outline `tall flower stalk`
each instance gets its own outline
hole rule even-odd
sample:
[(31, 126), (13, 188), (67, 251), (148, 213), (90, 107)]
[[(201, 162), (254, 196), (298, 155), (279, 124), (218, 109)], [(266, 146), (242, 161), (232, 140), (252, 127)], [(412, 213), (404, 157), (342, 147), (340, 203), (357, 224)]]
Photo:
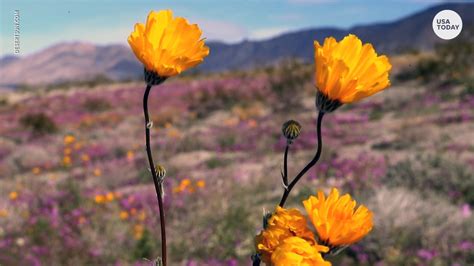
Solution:
[[(163, 194), (164, 196), (163, 185), (164, 178), (166, 172), (162, 166), (158, 166), (155, 169), (155, 164), (153, 159), (150, 140), (150, 130), (153, 124), (149, 119), (148, 106), (148, 98), (152, 85), (147, 85), (144, 95), (143, 101), (143, 105), (145, 120), (146, 149), (149, 165), (153, 180), (157, 198), (159, 208), (160, 226), (161, 232), (162, 254), (162, 262), (165, 266), (167, 261), (166, 232), (166, 225), (164, 213)], [(160, 173), (158, 176), (157, 168), (160, 168)]]
[(158, 12), (151, 11), (148, 16), (146, 24), (137, 23), (134, 30), (127, 39), (135, 55), (144, 65), (144, 77), (147, 85), (143, 97), (143, 106), (145, 121), (146, 150), (150, 170), (154, 184), (159, 209), (159, 213), (161, 234), (161, 258), (155, 263), (167, 266), (167, 253), (166, 224), (163, 200), (164, 194), (164, 187), (163, 183), (166, 172), (165, 168), (161, 165), (156, 165), (153, 158), (150, 132), (153, 126), (153, 121), (150, 120), (148, 108), (148, 103), (149, 95), (153, 86), (162, 84), (168, 78), (179, 74), (187, 69), (197, 65), (209, 54), (209, 49), (201, 38), (202, 32), (196, 24), (189, 24), (186, 19), (179, 17), (174, 18), (171, 10), (162, 10)]
[(284, 165), (282, 173), (283, 195), (274, 213), (265, 214), (264, 218), (263, 229), (255, 240), (256, 253), (253, 257), (253, 265), (260, 265), (261, 261), (269, 265), (279, 266), (290, 265), (302, 265), (331, 266), (330, 262), (323, 260), (328, 254), (334, 254), (346, 247), (360, 240), (371, 231), (373, 225), (372, 218), (372, 212), (362, 205), (356, 208), (356, 202), (347, 194), (340, 197), (337, 189), (333, 188), (327, 199), (323, 192), (319, 191), (317, 197), (312, 196), (303, 202), (311, 222), (316, 230), (317, 238), (312, 235), (312, 231), (307, 228), (306, 218), (296, 209), (287, 210), (283, 208), (292, 190), (301, 179), (320, 159), (322, 152), (322, 122), (325, 114), (332, 112), (344, 104), (355, 102), (385, 89), (390, 85), (389, 74), (391, 66), (386, 55), (378, 56), (371, 44), (363, 44), (357, 36), (350, 34), (338, 43), (333, 37), (326, 38), (322, 46), (316, 41), (314, 42), (315, 56), (315, 82), (316, 92), (315, 105), (318, 112), (317, 125), (317, 149), (313, 157), (299, 173), (290, 181), (288, 177), (288, 154), (291, 143), (298, 137), (301, 127), (298, 122), (291, 120), (283, 124), (282, 131), (287, 140), (287, 144), (284, 152)]

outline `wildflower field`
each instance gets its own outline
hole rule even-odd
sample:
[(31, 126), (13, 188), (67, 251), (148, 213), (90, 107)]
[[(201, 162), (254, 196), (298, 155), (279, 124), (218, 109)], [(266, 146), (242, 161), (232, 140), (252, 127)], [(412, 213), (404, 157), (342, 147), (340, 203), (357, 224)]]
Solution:
[[(156, 198), (146, 161), (141, 104), (143, 83), (135, 82), (62, 87), (13, 92), (2, 95), (0, 110), (0, 265), (148, 265), (159, 253), (160, 245)], [(468, 83), (456, 82), (440, 76), (427, 80), (415, 73), (415, 78), (404, 78), (423, 57), (419, 55), (392, 56), (392, 88), (356, 104), (341, 107), (337, 112), (327, 114), (323, 130), (324, 150), (321, 160), (298, 184), (286, 205), (303, 209), (302, 201), (320, 189), (328, 193), (332, 186), (352, 196), (373, 211), (374, 228), (366, 238), (329, 259), (335, 265), (472, 265), (474, 261), (474, 217), (471, 212), (474, 202), (474, 95)], [(281, 134), (281, 125), (290, 118), (302, 123), (301, 134), (291, 147), (289, 173), (299, 170), (311, 157), (317, 144), (314, 105), (313, 66), (293, 61), (286, 61), (275, 66), (249, 71), (187, 76), (170, 80), (150, 93), (150, 112), (153, 123), (152, 143), (156, 161), (167, 166), (164, 199), (167, 223), (169, 259), (173, 265), (248, 265), (255, 250), (254, 237), (261, 227), (262, 209), (273, 210), (282, 193), (280, 170), (286, 141)]]

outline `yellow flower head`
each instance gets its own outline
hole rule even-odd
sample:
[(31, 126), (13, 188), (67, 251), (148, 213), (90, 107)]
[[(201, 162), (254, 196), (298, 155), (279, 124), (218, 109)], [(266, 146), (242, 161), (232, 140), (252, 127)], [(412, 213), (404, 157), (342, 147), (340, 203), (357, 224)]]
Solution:
[(129, 161), (133, 161), (135, 155), (133, 151), (129, 150), (128, 152), (127, 150), (127, 154), (126, 157), (127, 155), (127, 160)]
[(317, 197), (311, 196), (303, 202), (310, 219), (315, 227), (321, 240), (326, 244), (334, 247), (353, 244), (361, 239), (370, 232), (373, 226), (372, 216), (372, 212), (367, 209), (364, 205), (361, 205), (355, 210), (356, 203), (348, 193), (340, 197), (339, 192), (336, 188), (333, 188), (329, 196), (326, 199), (323, 192), (319, 191)]
[(209, 48), (205, 45), (204, 41), (201, 37), (202, 33), (201, 29), (195, 24), (189, 24), (187, 20), (181, 17), (174, 18), (171, 10), (162, 10), (160, 11), (151, 11), (148, 16), (146, 24), (139, 23), (135, 24), (135, 29), (128, 38), (128, 42), (137, 58), (145, 65), (146, 70), (156, 73), (159, 77), (168, 77), (176, 75), (187, 69), (195, 66), (202, 62), (204, 57), (209, 54)]
[(97, 177), (101, 176), (102, 174), (102, 173), (101, 169), (97, 168), (96, 167), (93, 171), (93, 175)]
[(74, 143), (75, 139), (76, 138), (72, 135), (66, 135), (64, 138), (64, 144), (66, 145)]
[(99, 195), (95, 195), (94, 200), (97, 204), (101, 204), (105, 202), (106, 201), (106, 197), (103, 195), (97, 194)]
[(197, 187), (200, 188), (204, 188), (206, 186), (206, 182), (203, 180), (198, 180), (196, 184)]
[(296, 209), (285, 209), (278, 206), (275, 212), (268, 221), (267, 226), (255, 239), (256, 250), (261, 256), (262, 261), (268, 264), (275, 249), (281, 244), (284, 239), (294, 236), (297, 236), (306, 239), (312, 243), (314, 243), (314, 237), (312, 232), (308, 229), (305, 217)]
[(66, 166), (70, 166), (72, 164), (72, 160), (70, 156), (67, 155), (63, 157), (63, 164)]
[(272, 265), (277, 266), (287, 266), (291, 265), (306, 266), (331, 266), (330, 262), (324, 260), (319, 252), (328, 252), (329, 248), (324, 246), (318, 245), (312, 245), (307, 241), (301, 238), (297, 237), (290, 237), (283, 240), (281, 244), (275, 249), (271, 256)]
[(105, 196), (106, 200), (109, 201), (113, 201), (115, 198), (115, 196), (113, 192), (108, 192)]
[(120, 211), (119, 216), (121, 220), (125, 220), (129, 218), (129, 215), (127, 211)]
[(274, 226), (287, 229), (294, 235), (314, 240), (314, 237), (312, 233), (308, 228), (306, 219), (303, 215), (299, 210), (294, 208), (292, 209), (287, 209), (277, 206), (274, 214), (269, 218), (268, 223), (268, 227)]
[(5, 209), (0, 209), (0, 218), (3, 218), (8, 217), (8, 213), (9, 214), (7, 210)]
[[(326, 38), (322, 47), (316, 40), (314, 43), (315, 54), (316, 76), (315, 84), (321, 97), (325, 98), (326, 102), (331, 101), (340, 105), (357, 101), (374, 94), (390, 86), (389, 73), (392, 67), (388, 59), (385, 55), (378, 56), (372, 45), (369, 43), (363, 44), (357, 36), (350, 34), (338, 43), (333, 37)], [(338, 107), (332, 108), (329, 106), (327, 111), (331, 111)], [(323, 103), (319, 103), (318, 107), (321, 109)]]
[(142, 238), (143, 234), (145, 230), (144, 226), (141, 224), (135, 224), (133, 228), (133, 232), (134, 238), (138, 240), (138, 239)]
[(32, 173), (36, 175), (40, 174), (41, 172), (41, 168), (37, 167), (35, 167), (32, 169)]
[(13, 201), (17, 199), (18, 197), (18, 192), (14, 191), (13, 191), (9, 193), (9, 199)]
[(82, 154), (81, 157), (82, 161), (86, 162), (90, 161), (90, 156), (87, 154)]

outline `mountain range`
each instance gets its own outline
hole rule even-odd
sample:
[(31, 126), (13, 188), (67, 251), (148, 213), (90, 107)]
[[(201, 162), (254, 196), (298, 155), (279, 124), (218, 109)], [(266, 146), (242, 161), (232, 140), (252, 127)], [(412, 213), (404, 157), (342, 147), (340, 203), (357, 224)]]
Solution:
[[(219, 42), (208, 42), (211, 53), (196, 70), (204, 72), (250, 68), (260, 65), (266, 65), (288, 57), (298, 58), (309, 61), (313, 58), (313, 40), (323, 41), (327, 36), (334, 36), (337, 40), (350, 33), (356, 34), (365, 42), (371, 42), (380, 53), (395, 54), (410, 50), (417, 50), (424, 51), (432, 49), (436, 43), (445, 42), (434, 34), (432, 28), (432, 20), (436, 13), (445, 9), (455, 10), (463, 20), (463, 28), (474, 26), (474, 3), (448, 3), (434, 6), (424, 10), (392, 22), (355, 26), (347, 29), (335, 28), (314, 28), (285, 33), (267, 40), (255, 41), (244, 41), (234, 44), (227, 44)], [(143, 74), (142, 66), (134, 56), (128, 46), (118, 44), (110, 45), (97, 45), (89, 43), (75, 42), (64, 42), (49, 47), (33, 54), (22, 57), (17, 57), (9, 55), (0, 58), (0, 87), (15, 87), (22, 84), (32, 85), (43, 84), (53, 84), (69, 81), (86, 80), (101, 76), (116, 80), (139, 78)]]

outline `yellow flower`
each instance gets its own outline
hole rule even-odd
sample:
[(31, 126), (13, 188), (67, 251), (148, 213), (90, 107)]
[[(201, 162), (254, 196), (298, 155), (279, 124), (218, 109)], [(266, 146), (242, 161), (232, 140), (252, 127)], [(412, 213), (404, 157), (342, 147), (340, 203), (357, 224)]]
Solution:
[(294, 235), (309, 239), (314, 240), (314, 236), (307, 226), (307, 221), (305, 217), (301, 213), (298, 209), (292, 208), (294, 209), (287, 209), (277, 206), (275, 212), (268, 220), (268, 226), (275, 226), (285, 228), (289, 230)]
[(372, 212), (367, 209), (364, 205), (360, 205), (355, 211), (356, 201), (352, 199), (350, 195), (346, 194), (340, 197), (339, 192), (336, 188), (333, 188), (329, 196), (326, 199), (323, 192), (319, 191), (317, 197), (311, 196), (303, 202), (310, 219), (315, 227), (321, 240), (325, 244), (335, 247), (353, 244), (361, 239), (370, 232), (373, 226), (372, 216)]
[(85, 224), (87, 221), (87, 220), (84, 216), (80, 216), (78, 220), (78, 224), (81, 225)]
[(98, 196), (97, 194), (94, 198), (94, 200), (97, 204), (101, 204), (105, 202), (106, 200), (105, 196), (103, 195), (98, 194)]
[(141, 210), (138, 216), (138, 220), (141, 221), (145, 221), (146, 219), (146, 212), (142, 210), (142, 212)]
[(263, 230), (256, 236), (255, 240), (256, 250), (260, 254), (262, 262), (269, 263), (273, 252), (280, 244), (283, 240), (294, 235), (291, 232), (285, 228), (275, 226), (271, 226), (264, 230)]
[(204, 57), (209, 54), (209, 48), (205, 45), (204, 41), (201, 37), (202, 33), (201, 29), (195, 24), (189, 24), (187, 20), (181, 17), (174, 18), (171, 10), (162, 10), (160, 11), (151, 11), (148, 16), (146, 24), (139, 23), (135, 24), (134, 30), (128, 38), (128, 42), (137, 58), (145, 65), (146, 70), (154, 72), (161, 77), (168, 77), (176, 75), (187, 69), (195, 66), (202, 62)]
[(102, 175), (102, 173), (101, 169), (97, 168), (96, 167), (93, 171), (94, 176), (98, 177)]
[(71, 157), (66, 155), (66, 156), (63, 157), (63, 164), (66, 166), (70, 166), (72, 164), (72, 160)]
[(352, 102), (357, 101), (374, 94), (390, 86), (389, 73), (392, 67), (388, 59), (385, 55), (378, 56), (370, 42), (363, 45), (361, 41), (357, 36), (350, 34), (338, 43), (333, 37), (326, 38), (322, 47), (317, 41), (314, 41), (316, 73), (316, 79), (315, 81), (320, 97), (324, 97), (326, 101), (333, 101), (339, 105)]
[(86, 162), (90, 161), (90, 156), (87, 154), (82, 154), (81, 157), (82, 161)]
[(121, 211), (119, 215), (119, 216), (121, 220), (125, 220), (128, 219), (129, 215), (127, 211)]
[(142, 238), (143, 234), (145, 229), (143, 225), (139, 224), (135, 224), (137, 225), (134, 225), (133, 230), (133, 234), (135, 239), (137, 239), (137, 240)]
[(64, 144), (67, 145), (73, 143), (75, 141), (75, 137), (72, 135), (66, 135), (64, 138)]
[(206, 184), (204, 180), (198, 180), (196, 184), (198, 188), (204, 188)]
[(128, 152), (127, 150), (127, 154), (126, 157), (127, 155), (127, 160), (129, 161), (133, 161), (133, 160), (135, 156), (133, 151), (129, 150)]
[(277, 206), (275, 213), (268, 219), (267, 226), (255, 239), (255, 243), (257, 251), (261, 256), (262, 261), (268, 264), (275, 249), (281, 244), (283, 240), (289, 237), (296, 236), (303, 238), (315, 244), (313, 233), (308, 229), (305, 217), (296, 209), (285, 209)]
[(8, 217), (9, 214), (7, 210), (5, 209), (0, 209), (0, 218), (3, 218)]
[(32, 173), (36, 175), (40, 174), (41, 172), (41, 168), (37, 167), (35, 167), (32, 169)]
[(10, 200), (14, 201), (15, 200), (18, 198), (18, 192), (14, 191), (13, 191), (9, 193), (9, 196)]
[(186, 178), (187, 179), (183, 179), (181, 182), (181, 185), (185, 187), (189, 186), (191, 183), (191, 181), (190, 180)]
[(74, 144), (74, 148), (75, 150), (79, 150), (82, 146), (82, 143), (79, 142)]
[(106, 200), (109, 201), (109, 202), (114, 200), (115, 196), (113, 192), (108, 192), (105, 197), (106, 197)]
[(328, 252), (329, 248), (324, 246), (318, 245), (312, 245), (307, 241), (301, 238), (297, 237), (290, 237), (283, 240), (281, 244), (275, 249), (271, 256), (272, 265), (277, 266), (331, 266), (330, 262), (324, 260), (319, 252)]
[(70, 155), (72, 153), (72, 149), (70, 148), (64, 148), (64, 154), (66, 155)]

